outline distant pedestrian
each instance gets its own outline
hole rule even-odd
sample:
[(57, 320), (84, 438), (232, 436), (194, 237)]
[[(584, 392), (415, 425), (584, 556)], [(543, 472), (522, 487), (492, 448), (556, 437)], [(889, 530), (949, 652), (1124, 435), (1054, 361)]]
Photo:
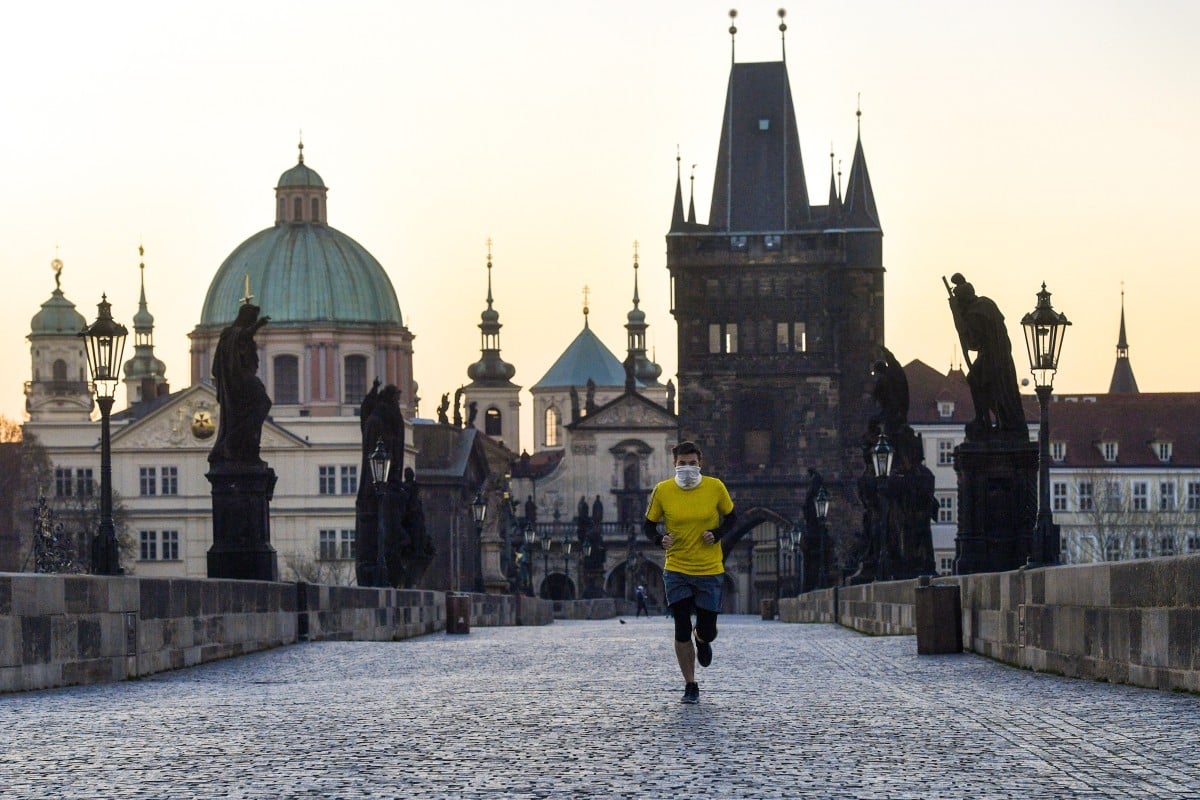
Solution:
[[(692, 704), (699, 703), (699, 687), (695, 680), (695, 662), (706, 668), (712, 661), (711, 643), (717, 636), (717, 619), (721, 604), (724, 552), (719, 540), (733, 527), (735, 517), (733, 503), (724, 484), (718, 479), (701, 475), (702, 452), (694, 442), (684, 441), (673, 447), (675, 478), (657, 484), (652, 494), (644, 525), (645, 535), (666, 550), (664, 581), (666, 600), (674, 620), (674, 649), (685, 684), (682, 702)], [(665, 535), (658, 534), (658, 521), (664, 522)]]
[(649, 616), (645, 587), (639, 584), (636, 588), (635, 594), (637, 606), (635, 617), (640, 617), (644, 612), (647, 617)]

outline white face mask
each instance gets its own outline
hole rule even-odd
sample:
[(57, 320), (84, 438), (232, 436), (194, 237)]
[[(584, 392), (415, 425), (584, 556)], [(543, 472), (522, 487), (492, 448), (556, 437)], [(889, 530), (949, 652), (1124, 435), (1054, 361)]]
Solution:
[(675, 480), (678, 486), (683, 489), (690, 489), (699, 484), (701, 475), (699, 466), (684, 465), (675, 467)]

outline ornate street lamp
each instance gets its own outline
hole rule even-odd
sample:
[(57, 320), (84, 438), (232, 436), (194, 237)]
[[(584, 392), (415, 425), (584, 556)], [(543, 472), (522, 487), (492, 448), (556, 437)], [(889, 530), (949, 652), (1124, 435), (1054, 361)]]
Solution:
[(477, 530), (481, 532), (486, 517), (487, 507), (487, 502), (483, 495), (482, 490), (476, 492), (476, 494), (471, 504), (472, 514)]
[(533, 596), (533, 567), (532, 556), (533, 550), (538, 546), (538, 534), (533, 524), (526, 520), (524, 526), (523, 532), (524, 544), (524, 566), (526, 573), (526, 591), (529, 596)]
[(876, 477), (876, 490), (878, 510), (876, 524), (876, 537), (875, 548), (877, 556), (874, 580), (886, 580), (890, 578), (890, 565), (888, 555), (888, 525), (889, 501), (887, 493), (888, 481), (893, 461), (894, 452), (885, 434), (880, 434), (872, 452), (872, 464)]
[(828, 531), (826, 523), (830, 504), (830, 496), (822, 485), (814, 500), (815, 512), (818, 523), (819, 549), (820, 562), (818, 572), (818, 588), (826, 588), (828, 578), (827, 573), (826, 540), (828, 536)]
[(1034, 534), (1033, 553), (1029, 560), (1031, 564), (1053, 564), (1058, 562), (1058, 527), (1054, 524), (1050, 504), (1049, 465), (1049, 427), (1048, 408), (1066, 327), (1071, 324), (1063, 314), (1054, 310), (1050, 302), (1050, 294), (1043, 283), (1035, 309), (1024, 316), (1021, 322), (1025, 335), (1030, 367), (1035, 379), (1035, 389), (1040, 408), (1039, 437), (1039, 506)]
[[(573, 543), (567, 534), (564, 534), (561, 544), (564, 558), (564, 575), (569, 583), (570, 572), (569, 565)], [(566, 585), (564, 585), (564, 599), (571, 599), (566, 596)]]
[(368, 459), (377, 500), (376, 523), (376, 542), (375, 579), (372, 585), (383, 586), (388, 585), (386, 558), (386, 528), (384, 522), (383, 500), (392, 464), (392, 457), (385, 444), (383, 438), (379, 437), (373, 450)]
[(111, 315), (111, 304), (107, 302), (105, 294), (98, 305), (98, 317), (92, 325), (79, 332), (79, 336), (85, 340), (85, 348), (101, 415), (101, 516), (99, 529), (92, 542), (91, 565), (93, 574), (106, 575), (122, 575), (114, 523), (112, 517), (112, 496), (110, 415), (121, 368), (124, 343), (128, 333), (126, 327), (115, 322)]
[(548, 532), (547, 535), (541, 538), (540, 542), (543, 552), (543, 594), (547, 591), (549, 586), (548, 579), (549, 575), (548, 566), (548, 558), (553, 543), (552, 538)]

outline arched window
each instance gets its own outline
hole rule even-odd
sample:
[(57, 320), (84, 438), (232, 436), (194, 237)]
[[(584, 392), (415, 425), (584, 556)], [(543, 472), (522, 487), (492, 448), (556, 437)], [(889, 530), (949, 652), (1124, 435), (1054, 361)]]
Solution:
[(280, 355), (273, 358), (274, 392), (273, 403), (278, 404), (299, 404), (299, 365), (298, 358), (293, 355)]
[(320, 217), (319, 212), (319, 198), (313, 197), (311, 201), (311, 220), (314, 222), (318, 222)]
[(502, 435), (502, 420), (501, 413), (496, 407), (489, 407), (485, 413), (485, 433), (489, 436), (498, 437)]
[(630, 452), (624, 456), (623, 469), (624, 490), (639, 490), (641, 487), (641, 480), (640, 460), (638, 454)]
[(293, 222), (303, 222), (303, 211), (302, 198), (298, 196), (294, 198), (293, 205)]
[(286, 209), (286, 202), (284, 197), (280, 197), (278, 201), (278, 213), (277, 215), (280, 222), (284, 221), (285, 217)]
[(559, 442), (559, 433), (560, 417), (559, 413), (555, 407), (551, 406), (546, 409), (545, 414), (545, 444), (549, 447), (557, 447)]
[(68, 380), (67, 375), (67, 365), (65, 361), (66, 360), (58, 359), (53, 362), (52, 369), (52, 380), (56, 382), (65, 382)]
[(344, 403), (360, 404), (367, 392), (367, 358), (363, 355), (349, 355), (344, 360)]

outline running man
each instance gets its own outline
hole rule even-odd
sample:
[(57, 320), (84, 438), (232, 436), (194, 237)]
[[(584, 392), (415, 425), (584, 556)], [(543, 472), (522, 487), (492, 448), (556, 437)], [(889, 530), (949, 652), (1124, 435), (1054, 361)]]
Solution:
[[(721, 537), (732, 528), (735, 517), (733, 503), (724, 484), (718, 479), (701, 475), (702, 452), (694, 442), (684, 441), (673, 447), (675, 478), (658, 483), (652, 493), (644, 524), (646, 536), (667, 551), (663, 575), (666, 600), (675, 623), (674, 648), (685, 685), (682, 703), (699, 703), (699, 688), (695, 678), (695, 663), (707, 668), (712, 659), (711, 643), (716, 637), (724, 570)], [(658, 533), (659, 521), (664, 522), (665, 534)]]

